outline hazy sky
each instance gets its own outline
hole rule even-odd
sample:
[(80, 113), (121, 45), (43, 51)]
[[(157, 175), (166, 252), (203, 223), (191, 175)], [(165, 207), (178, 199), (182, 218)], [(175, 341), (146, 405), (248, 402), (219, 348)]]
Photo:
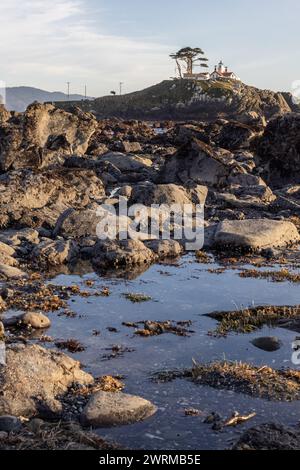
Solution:
[(97, 97), (118, 88), (119, 81), (124, 81), (124, 91), (132, 91), (157, 83), (174, 75), (174, 64), (168, 55), (184, 46), (202, 47), (210, 60), (211, 69), (220, 58), (247, 83), (263, 88), (278, 90), (290, 90), (292, 82), (300, 79), (300, 4), (299, 0), (130, 0), (34, 0), (0, 0), (0, 15), (1, 19), (0, 38), (1, 57), (0, 80), (4, 80), (8, 86), (28, 85), (50, 90), (66, 91), (66, 81), (71, 81), (71, 93), (83, 93), (85, 82), (88, 86), (88, 93)]

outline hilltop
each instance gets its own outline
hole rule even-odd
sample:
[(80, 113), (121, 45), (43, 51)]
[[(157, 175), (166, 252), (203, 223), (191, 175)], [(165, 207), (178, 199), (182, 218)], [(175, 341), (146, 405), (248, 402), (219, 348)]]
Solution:
[[(188, 119), (209, 120), (220, 118), (232, 119), (250, 112), (255, 112), (264, 116), (268, 119), (274, 115), (291, 112), (292, 97), (287, 93), (277, 93), (272, 91), (259, 89), (234, 80), (181, 80), (167, 80), (143, 90), (120, 96), (105, 96), (88, 102), (80, 103), (80, 107), (85, 111), (92, 111), (100, 119), (114, 117), (129, 119), (156, 120), (184, 120)], [(75, 104), (65, 103), (57, 103), (60, 108), (69, 109)]]

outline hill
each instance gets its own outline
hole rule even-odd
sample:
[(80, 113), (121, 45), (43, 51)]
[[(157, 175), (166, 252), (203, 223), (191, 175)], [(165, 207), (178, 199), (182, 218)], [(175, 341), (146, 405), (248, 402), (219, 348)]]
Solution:
[[(93, 111), (99, 119), (114, 117), (119, 117), (127, 119), (156, 120), (184, 120), (188, 119), (205, 120), (213, 120), (219, 118), (233, 119), (240, 115), (252, 112), (258, 113), (268, 119), (274, 115), (292, 111), (289, 103), (292, 102), (291, 95), (260, 89), (232, 80), (197, 81), (185, 80), (167, 80), (140, 91), (120, 96), (109, 96), (98, 98), (89, 102), (80, 103), (80, 107), (86, 111)], [(57, 103), (65, 109), (71, 108), (70, 103)]]

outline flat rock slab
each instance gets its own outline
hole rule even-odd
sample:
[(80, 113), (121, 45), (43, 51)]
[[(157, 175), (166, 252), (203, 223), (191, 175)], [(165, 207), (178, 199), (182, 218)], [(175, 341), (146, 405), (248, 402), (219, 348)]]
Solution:
[(273, 247), (282, 247), (300, 241), (299, 233), (295, 225), (290, 222), (265, 219), (252, 219), (250, 220), (233, 221), (225, 220), (219, 224), (216, 232), (214, 244), (218, 246), (227, 246), (235, 248), (239, 248), (253, 250), (258, 250)]
[(103, 427), (117, 426), (131, 424), (141, 421), (152, 416), (157, 410), (156, 406), (151, 403), (151, 402), (140, 397), (121, 393), (99, 392), (92, 396), (82, 413), (81, 417), (81, 421), (84, 426)]

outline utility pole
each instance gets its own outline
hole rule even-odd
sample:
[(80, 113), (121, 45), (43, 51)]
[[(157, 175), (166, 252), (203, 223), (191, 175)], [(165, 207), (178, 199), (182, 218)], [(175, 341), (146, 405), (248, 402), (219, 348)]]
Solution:
[(85, 101), (87, 98), (87, 85), (85, 85)]
[(70, 84), (72, 83), (68, 82), (67, 83), (67, 91), (68, 101), (70, 98)]
[(120, 95), (122, 95), (123, 88), (124, 82), (120, 82), (119, 84), (120, 88)]

